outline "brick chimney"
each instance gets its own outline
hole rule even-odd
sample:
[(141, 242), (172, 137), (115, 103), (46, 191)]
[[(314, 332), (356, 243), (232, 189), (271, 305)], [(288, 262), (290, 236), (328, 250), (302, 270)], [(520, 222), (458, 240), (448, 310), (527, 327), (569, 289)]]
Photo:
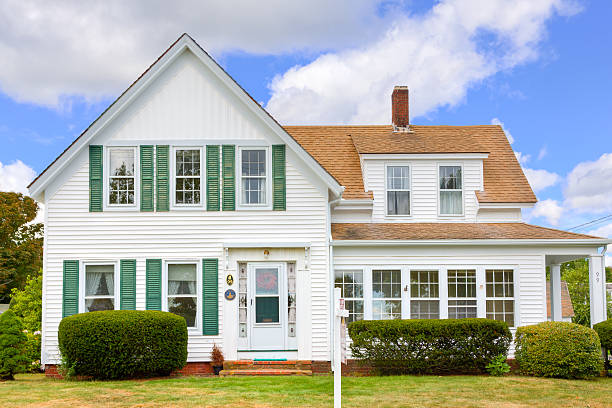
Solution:
[(407, 86), (395, 86), (392, 95), (392, 119), (393, 127), (395, 132), (404, 132), (409, 131), (409, 91)]

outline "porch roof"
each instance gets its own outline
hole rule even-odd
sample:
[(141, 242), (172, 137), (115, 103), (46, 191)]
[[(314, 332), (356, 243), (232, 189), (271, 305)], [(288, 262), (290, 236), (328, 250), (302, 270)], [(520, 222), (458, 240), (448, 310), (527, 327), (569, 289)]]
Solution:
[(333, 223), (331, 228), (333, 241), (399, 241), (454, 240), (567, 240), (569, 244), (575, 240), (601, 241), (601, 245), (608, 243), (607, 239), (588, 235), (575, 233), (522, 223), (452, 223)]

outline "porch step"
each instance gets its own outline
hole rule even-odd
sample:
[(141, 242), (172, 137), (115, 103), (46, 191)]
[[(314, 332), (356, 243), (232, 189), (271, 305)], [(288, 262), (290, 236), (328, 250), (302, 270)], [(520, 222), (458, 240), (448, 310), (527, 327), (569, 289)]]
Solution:
[(239, 360), (237, 361), (225, 361), (220, 375), (312, 375), (311, 364), (313, 363), (309, 360)]
[(220, 376), (289, 376), (287, 375), (296, 376), (312, 376), (312, 370), (288, 369), (271, 369), (267, 368), (265, 369), (239, 369), (227, 370), (225, 369), (220, 372)]

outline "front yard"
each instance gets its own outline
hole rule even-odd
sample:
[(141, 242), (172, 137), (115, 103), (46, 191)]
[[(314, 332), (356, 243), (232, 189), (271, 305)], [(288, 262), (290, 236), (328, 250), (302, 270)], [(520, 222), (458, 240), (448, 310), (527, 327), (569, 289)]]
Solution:
[[(224, 406), (236, 404), (247, 407), (277, 406), (304, 406), (327, 407), (333, 404), (332, 377), (200, 378), (196, 377), (124, 381), (67, 381), (48, 379), (40, 374), (23, 374), (17, 376), (17, 381), (0, 383), (0, 407), (17, 407), (32, 405), (49, 407), (62, 406)], [(612, 378), (604, 378), (588, 381), (575, 381), (512, 376), (500, 378), (484, 376), (450, 376), (446, 377), (426, 376), (403, 376), (399, 377), (355, 377), (343, 378), (343, 406), (358, 407), (401, 406), (418, 407), (429, 406), (478, 407), (515, 407), (519, 406), (542, 407), (574, 406), (605, 407), (610, 406), (612, 391)]]

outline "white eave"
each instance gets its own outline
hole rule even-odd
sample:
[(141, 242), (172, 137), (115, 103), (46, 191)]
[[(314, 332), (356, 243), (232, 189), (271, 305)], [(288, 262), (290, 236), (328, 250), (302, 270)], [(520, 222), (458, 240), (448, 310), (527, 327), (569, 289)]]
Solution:
[(342, 199), (336, 202), (332, 206), (333, 209), (337, 211), (371, 211), (373, 207), (373, 199)]
[(375, 160), (402, 160), (423, 159), (438, 160), (451, 159), (455, 160), (474, 159), (487, 159), (489, 155), (488, 153), (395, 153), (391, 154), (381, 153), (361, 153), (360, 156), (362, 159)]
[(612, 239), (448, 239), (446, 240), (332, 240), (329, 245), (336, 246), (408, 246), (431, 245), (459, 246), (470, 245), (494, 245), (517, 246), (527, 245), (548, 246), (600, 246), (612, 244)]
[(48, 167), (28, 186), (30, 195), (36, 199), (40, 199), (46, 187), (90, 142), (98, 133), (109, 125), (113, 119), (126, 109), (129, 104), (143, 92), (149, 84), (153, 82), (165, 68), (187, 49), (195, 55), (261, 120), (320, 177), (327, 185), (334, 196), (340, 197), (344, 189), (334, 177), (330, 174), (294, 139), (272, 117), (265, 109), (252, 99), (244, 89), (238, 85), (188, 34), (183, 34), (158, 60), (121, 95)]
[(478, 209), (515, 209), (532, 208), (536, 203), (511, 203), (513, 202), (507, 203), (484, 203), (478, 202)]

